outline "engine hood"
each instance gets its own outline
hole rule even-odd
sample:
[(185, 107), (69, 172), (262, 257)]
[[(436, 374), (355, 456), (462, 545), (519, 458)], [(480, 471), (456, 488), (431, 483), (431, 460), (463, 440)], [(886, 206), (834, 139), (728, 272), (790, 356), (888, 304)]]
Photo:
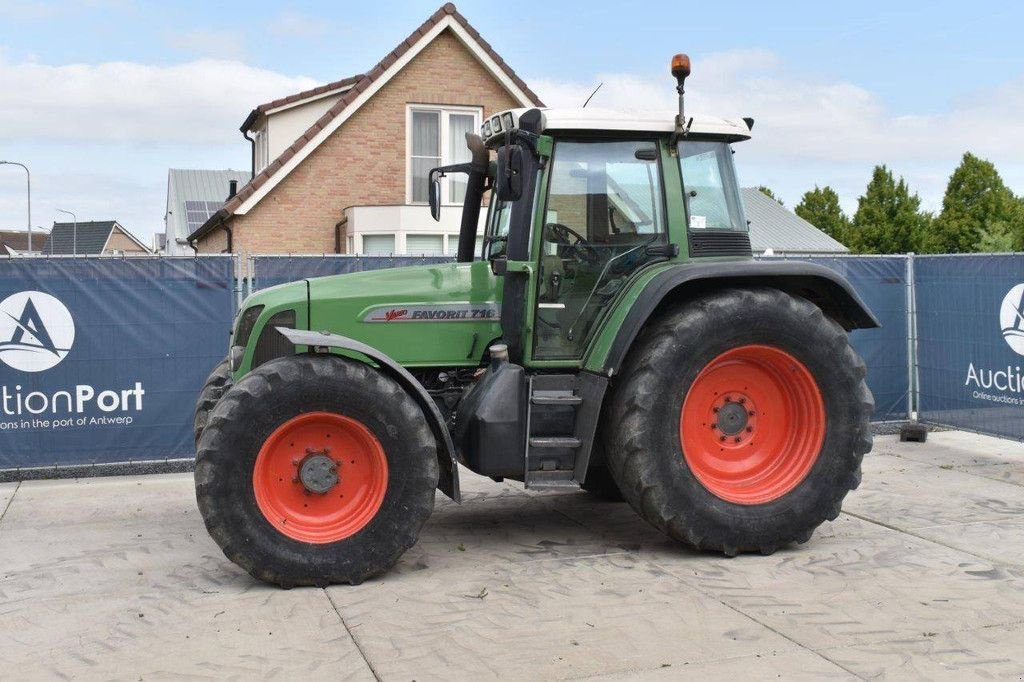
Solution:
[(309, 330), (327, 331), (357, 339), (374, 347), (406, 366), (469, 366), (478, 364), (489, 342), (500, 336), (500, 290), (487, 262), (440, 264), (368, 271), (308, 280), (309, 313)]

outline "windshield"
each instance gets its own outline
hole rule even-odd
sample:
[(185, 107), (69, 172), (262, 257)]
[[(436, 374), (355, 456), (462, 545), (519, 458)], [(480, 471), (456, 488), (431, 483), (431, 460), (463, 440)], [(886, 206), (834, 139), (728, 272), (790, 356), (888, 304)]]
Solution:
[(679, 143), (679, 158), (684, 189), (684, 196), (690, 230), (721, 229), (747, 231), (747, 226), (742, 209), (732, 158), (732, 151), (726, 142), (683, 141)]

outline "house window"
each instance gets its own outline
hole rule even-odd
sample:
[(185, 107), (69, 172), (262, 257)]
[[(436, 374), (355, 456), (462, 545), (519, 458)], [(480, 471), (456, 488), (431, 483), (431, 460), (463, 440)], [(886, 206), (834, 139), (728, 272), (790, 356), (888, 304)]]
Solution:
[(412, 256), (440, 256), (444, 255), (444, 236), (439, 234), (433, 235), (407, 234), (406, 239), (406, 254)]
[(387, 256), (395, 254), (395, 234), (381, 234), (379, 235), (364, 235), (362, 240), (363, 242), (363, 254), (373, 256)]
[[(465, 138), (466, 132), (475, 132), (479, 127), (481, 115), (480, 108), (454, 107), (416, 107), (409, 108), (408, 124), (409, 152), (409, 202), (414, 203), (426, 203), (428, 199), (428, 173), (434, 167), (471, 161)], [(441, 179), (441, 202), (448, 204), (461, 204), (465, 195), (466, 177), (458, 174)]]
[(266, 130), (260, 130), (253, 133), (254, 146), (255, 152), (255, 166), (254, 170), (257, 174), (264, 169), (269, 163), (268, 135)]

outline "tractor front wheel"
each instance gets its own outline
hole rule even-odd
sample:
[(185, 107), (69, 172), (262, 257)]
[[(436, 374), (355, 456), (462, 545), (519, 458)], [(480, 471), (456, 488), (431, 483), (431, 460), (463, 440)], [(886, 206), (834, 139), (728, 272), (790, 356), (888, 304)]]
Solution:
[(338, 583), (356, 584), (387, 571), (414, 542), (432, 511), (438, 471), (435, 440), (420, 408), (401, 386), (364, 363), (335, 356), (298, 355), (268, 362), (247, 375), (227, 392), (212, 411), (199, 442), (195, 475), (198, 504), (208, 530), (227, 557), (258, 579), (286, 587)]
[(645, 329), (632, 349), (606, 409), (604, 435), (609, 467), (627, 501), (648, 521), (674, 538), (698, 548), (733, 554), (743, 551), (770, 553), (787, 544), (806, 541), (821, 522), (838, 517), (843, 497), (859, 484), (861, 459), (871, 448), (870, 416), (874, 405), (865, 382), (865, 364), (850, 347), (846, 332), (812, 303), (776, 289), (724, 290), (671, 309)]
[(231, 386), (232, 375), (230, 370), (229, 361), (225, 359), (214, 367), (208, 376), (197, 400), (194, 411), (194, 438), (197, 445), (204, 429), (210, 413), (223, 395)]

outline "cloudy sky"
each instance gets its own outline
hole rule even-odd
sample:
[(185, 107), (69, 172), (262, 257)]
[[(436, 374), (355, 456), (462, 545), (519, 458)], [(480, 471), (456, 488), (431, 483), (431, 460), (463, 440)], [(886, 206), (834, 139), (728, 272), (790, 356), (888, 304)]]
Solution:
[[(690, 112), (756, 118), (755, 139), (736, 148), (743, 185), (769, 184), (791, 207), (814, 184), (835, 186), (845, 207), (852, 212), (875, 163), (885, 163), (907, 179), (929, 209), (938, 209), (947, 177), (967, 149), (992, 160), (1017, 194), (1024, 193), (1024, 49), (1020, 48), (1024, 6), (1008, 2), (881, 2), (581, 3), (523, 0), (513, 4), (462, 0), (458, 8), (549, 105), (579, 106), (598, 83), (605, 83), (590, 106), (673, 110), (675, 93), (666, 67), (673, 52), (688, 51), (695, 69), (687, 88)], [(441, 2), (145, 2), (141, 0), (0, 0), (0, 158), (23, 162), (33, 170), (33, 225), (49, 227), (64, 207), (83, 220), (115, 218), (145, 240), (163, 228), (167, 168), (249, 168), (249, 148), (237, 128), (254, 104), (368, 69), (438, 7)], [(24, 172), (0, 165), (0, 228), (25, 227)]]

